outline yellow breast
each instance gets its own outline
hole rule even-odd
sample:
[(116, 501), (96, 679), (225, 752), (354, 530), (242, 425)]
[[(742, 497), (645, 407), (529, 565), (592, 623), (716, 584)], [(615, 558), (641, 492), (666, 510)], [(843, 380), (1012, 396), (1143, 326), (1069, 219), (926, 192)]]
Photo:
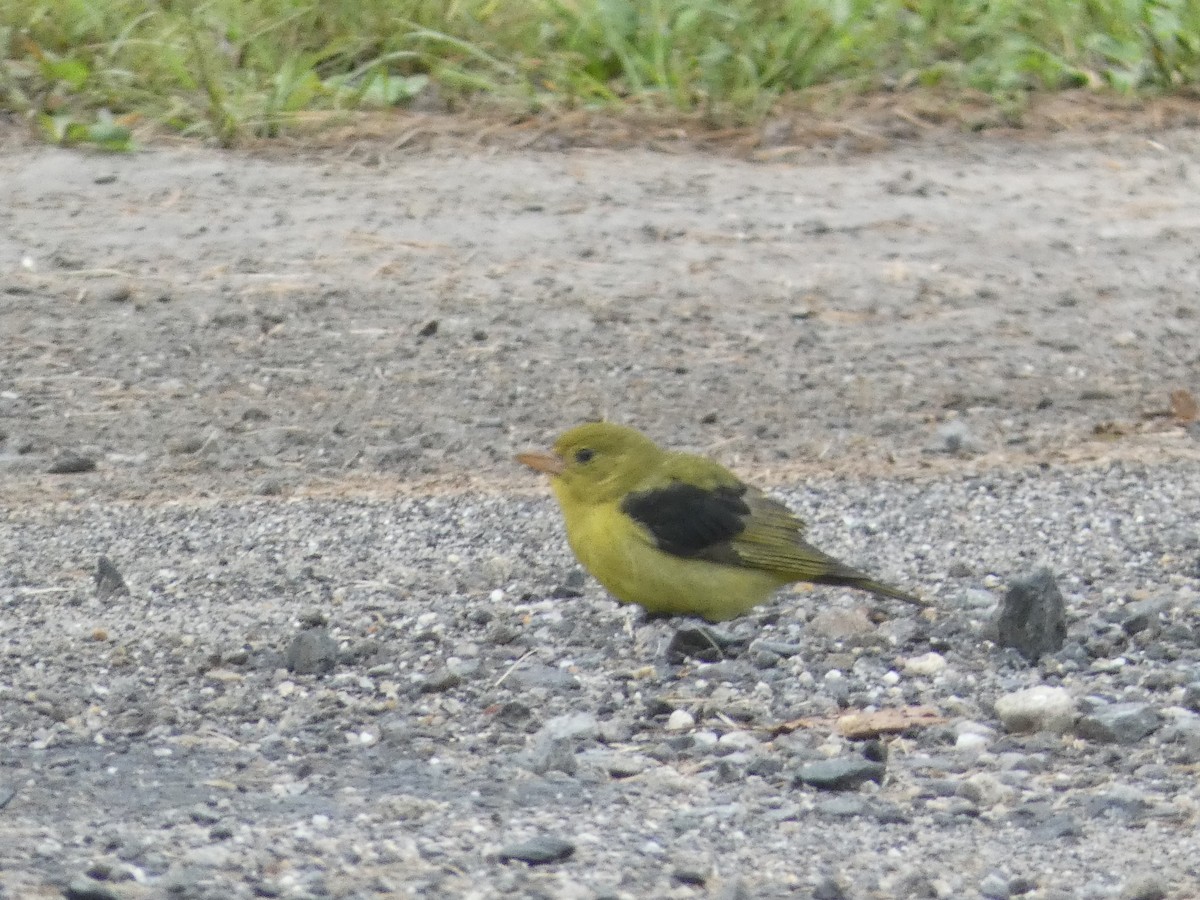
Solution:
[(618, 502), (563, 509), (569, 544), (580, 562), (618, 600), (639, 605), (653, 613), (698, 615), (713, 621), (728, 620), (765, 601), (788, 580), (767, 572), (675, 556), (659, 550), (648, 533), (620, 510)]

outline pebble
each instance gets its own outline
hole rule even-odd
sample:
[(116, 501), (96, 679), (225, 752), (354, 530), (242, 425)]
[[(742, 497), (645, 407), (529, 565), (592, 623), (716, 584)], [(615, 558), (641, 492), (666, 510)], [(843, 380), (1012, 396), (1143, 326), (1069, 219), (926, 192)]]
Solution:
[(94, 578), (97, 598), (101, 600), (105, 600), (115, 596), (129, 596), (129, 590), (120, 572), (116, 567), (107, 557), (102, 555), (98, 559)]
[(936, 432), (935, 450), (951, 454), (972, 454), (982, 452), (984, 445), (975, 435), (967, 423), (961, 419), (953, 419), (939, 426)]
[(695, 718), (688, 710), (678, 709), (672, 712), (669, 716), (665, 727), (667, 731), (683, 731), (691, 729), (695, 724)]
[(672, 879), (682, 884), (700, 887), (704, 886), (709, 876), (708, 868), (701, 863), (690, 861), (685, 861), (674, 864), (671, 875)]
[(847, 794), (832, 797), (818, 802), (815, 806), (816, 811), (821, 814), (832, 817), (852, 817), (861, 816), (867, 813), (867, 801), (858, 795)]
[(48, 474), (79, 474), (94, 471), (97, 467), (97, 462), (94, 457), (83, 454), (71, 452), (65, 452), (56, 457), (47, 469)]
[(1121, 611), (1120, 625), (1127, 634), (1132, 635), (1146, 630), (1152, 626), (1158, 624), (1160, 616), (1170, 610), (1173, 601), (1168, 597), (1157, 597), (1127, 604)]
[(119, 894), (107, 884), (86, 876), (80, 876), (70, 881), (63, 893), (65, 900), (120, 900)]
[(995, 711), (1006, 731), (1021, 733), (1044, 731), (1060, 734), (1066, 732), (1075, 721), (1075, 700), (1065, 688), (1040, 685), (1005, 695), (995, 701)]
[(1185, 708), (1194, 712), (1200, 713), (1200, 681), (1193, 681), (1185, 686), (1182, 700), (1182, 704)]
[(535, 738), (522, 758), (524, 767), (535, 774), (544, 774), (555, 771), (568, 775), (575, 775), (579, 769), (573, 742), (568, 739), (553, 739), (542, 736)]
[(302, 631), (292, 640), (285, 654), (285, 663), (288, 670), (296, 674), (315, 674), (329, 672), (336, 666), (338, 649), (337, 644), (325, 627), (311, 627)]
[(758, 746), (760, 742), (755, 735), (747, 731), (736, 730), (722, 734), (717, 743), (716, 752), (722, 755), (730, 753), (749, 750)]
[(903, 665), (903, 670), (905, 674), (922, 677), (931, 677), (945, 670), (947, 666), (947, 661), (942, 655), (936, 652), (929, 652), (922, 655), (906, 659)]
[(868, 617), (865, 611), (859, 608), (847, 609), (826, 607), (820, 610), (813, 618), (809, 624), (810, 629), (816, 634), (832, 640), (845, 640), (870, 634), (876, 630), (876, 626)]
[(1012, 895), (1009, 885), (1008, 880), (999, 874), (994, 872), (989, 874), (980, 882), (979, 889), (980, 895), (987, 900), (1007, 900)]
[(1076, 724), (1075, 731), (1077, 735), (1086, 739), (1106, 743), (1133, 744), (1155, 731), (1161, 722), (1158, 711), (1147, 703), (1126, 702), (1099, 706), (1082, 716)]
[(824, 876), (812, 888), (812, 900), (846, 900), (850, 896), (836, 878), (830, 876)]
[(542, 865), (565, 860), (574, 855), (576, 848), (574, 842), (554, 836), (542, 835), (528, 840), (507, 845), (497, 853), (497, 858), (503, 862), (514, 860), (525, 862), (531, 865)]
[(666, 647), (666, 658), (671, 665), (681, 665), (690, 659), (702, 662), (715, 663), (735, 656), (744, 643), (728, 632), (709, 626), (695, 626), (677, 629)]
[(1151, 874), (1132, 877), (1124, 886), (1120, 894), (1121, 900), (1165, 900), (1168, 896), (1168, 886), (1159, 876)]
[(841, 791), (846, 790), (855, 790), (868, 781), (880, 782), (885, 774), (886, 768), (884, 764), (857, 757), (849, 756), (809, 763), (802, 765), (796, 778), (797, 782), (823, 790)]
[(581, 686), (579, 680), (569, 672), (553, 666), (541, 665), (530, 665), (517, 668), (510, 677), (509, 681), (516, 687), (529, 688), (542, 688), (555, 692), (571, 690), (578, 690)]
[(1001, 646), (1014, 648), (1030, 662), (1036, 662), (1042, 655), (1055, 652), (1062, 648), (1067, 633), (1063, 598), (1050, 569), (1042, 569), (1030, 577), (1014, 581), (1004, 598), (996, 625), (997, 641)]
[(619, 779), (633, 777), (658, 764), (648, 756), (640, 754), (614, 753), (605, 753), (603, 761), (603, 767), (611, 777)]
[(599, 735), (599, 723), (594, 715), (584, 712), (574, 712), (553, 717), (544, 723), (538, 734), (539, 739), (578, 741), (594, 740)]
[(1004, 784), (991, 773), (981, 772), (970, 776), (961, 782), (957, 790), (957, 794), (983, 808), (989, 808), (1010, 801), (1015, 794), (1014, 789)]
[(955, 742), (955, 749), (965, 753), (978, 753), (986, 750), (991, 745), (991, 740), (984, 735), (972, 732), (966, 732), (958, 735)]

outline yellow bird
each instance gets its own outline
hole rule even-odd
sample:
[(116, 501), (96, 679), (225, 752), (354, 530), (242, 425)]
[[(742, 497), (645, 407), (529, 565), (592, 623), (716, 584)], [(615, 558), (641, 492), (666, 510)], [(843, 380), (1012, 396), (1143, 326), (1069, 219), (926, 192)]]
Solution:
[(691, 614), (716, 622), (733, 618), (768, 599), (779, 587), (798, 581), (851, 587), (925, 606), (920, 598), (877, 581), (816, 549), (804, 540), (805, 523), (782, 504), (743, 482), (717, 462), (697, 455), (665, 450), (636, 430), (609, 422), (583, 424), (560, 435), (551, 452), (524, 452), (516, 460), (551, 477), (551, 486), (563, 512), (568, 543), (579, 560), (618, 601), (640, 605), (652, 614)]

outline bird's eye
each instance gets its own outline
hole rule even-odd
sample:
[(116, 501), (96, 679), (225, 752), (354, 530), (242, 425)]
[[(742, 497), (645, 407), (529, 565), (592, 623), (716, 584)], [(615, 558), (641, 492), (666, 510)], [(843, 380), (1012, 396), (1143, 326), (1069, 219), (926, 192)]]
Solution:
[(582, 448), (577, 450), (574, 456), (577, 463), (585, 464), (592, 460), (596, 452), (589, 448)]

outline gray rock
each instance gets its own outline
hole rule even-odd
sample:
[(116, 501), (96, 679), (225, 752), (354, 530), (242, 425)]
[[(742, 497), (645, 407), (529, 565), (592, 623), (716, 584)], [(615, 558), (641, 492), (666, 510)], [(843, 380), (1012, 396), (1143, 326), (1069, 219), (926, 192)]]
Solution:
[(452, 671), (448, 668), (444, 667), (432, 673), (420, 686), (421, 693), (440, 693), (458, 686), (462, 683), (463, 679), (458, 673)]
[(746, 642), (727, 632), (711, 626), (692, 626), (678, 629), (671, 638), (666, 651), (667, 660), (670, 665), (681, 665), (688, 659), (713, 663), (735, 657), (746, 646)]
[(300, 632), (293, 640), (285, 653), (285, 663), (288, 670), (296, 674), (313, 674), (329, 672), (336, 666), (338, 650), (336, 642), (325, 627), (313, 627)]
[(510, 677), (509, 681), (516, 686), (527, 688), (542, 688), (556, 692), (567, 690), (576, 690), (580, 688), (579, 680), (572, 674), (559, 668), (543, 665), (531, 665), (517, 668)]
[(684, 884), (700, 887), (704, 886), (708, 879), (709, 875), (708, 867), (701, 862), (692, 860), (685, 860), (676, 863), (672, 870), (671, 876), (674, 881)]
[(101, 600), (105, 600), (115, 596), (123, 595), (127, 596), (130, 592), (120, 572), (108, 558), (102, 555), (98, 560), (95, 575), (96, 597)]
[(1075, 701), (1065, 688), (1041, 685), (1008, 694), (995, 701), (995, 711), (1005, 729), (1010, 732), (1025, 733), (1044, 731), (1061, 734), (1070, 728), (1075, 718)]
[(1194, 712), (1200, 713), (1200, 681), (1194, 681), (1185, 686), (1182, 702), (1182, 706)]
[(1111, 786), (1107, 791), (1089, 796), (1084, 805), (1087, 815), (1092, 818), (1109, 813), (1113, 813), (1121, 818), (1133, 820), (1143, 817), (1153, 806), (1153, 801), (1148, 793), (1131, 784), (1118, 783)]
[(95, 458), (87, 455), (71, 452), (65, 452), (55, 458), (46, 471), (50, 474), (79, 474), (93, 471), (98, 467)]
[(1135, 743), (1159, 728), (1160, 718), (1158, 711), (1147, 703), (1127, 702), (1100, 706), (1080, 718), (1075, 727), (1076, 734), (1086, 739), (1107, 743), (1130, 744)]
[(570, 841), (552, 835), (541, 835), (528, 840), (507, 845), (498, 852), (497, 857), (502, 863), (514, 860), (525, 862), (531, 865), (543, 865), (568, 859), (575, 854), (575, 845)]
[(994, 872), (988, 874), (981, 882), (979, 886), (980, 895), (988, 900), (1007, 900), (1012, 895), (1007, 878)]
[(1131, 635), (1145, 630), (1158, 623), (1159, 616), (1170, 610), (1173, 601), (1168, 597), (1159, 597), (1130, 603), (1123, 607), (1120, 622), (1121, 626), (1126, 633)]
[(856, 789), (867, 781), (881, 782), (887, 768), (884, 764), (859, 757), (842, 757), (809, 763), (802, 766), (796, 778), (796, 782), (824, 790), (844, 791)]
[(996, 626), (997, 642), (1002, 646), (1014, 648), (1030, 662), (1036, 662), (1043, 654), (1055, 652), (1062, 648), (1066, 635), (1065, 609), (1062, 596), (1049, 569), (1043, 569), (1030, 577), (1013, 582), (1003, 601)]
[(585, 712), (562, 714), (546, 721), (540, 730), (538, 737), (553, 740), (569, 740), (574, 741), (595, 739), (599, 733), (599, 725), (595, 716)]
[(972, 454), (982, 452), (984, 445), (975, 435), (965, 421), (961, 419), (953, 419), (938, 427), (935, 442), (933, 446), (935, 450), (951, 454)]
[(120, 900), (119, 895), (108, 885), (87, 876), (81, 876), (72, 880), (64, 891), (64, 900)]
[(1124, 885), (1120, 896), (1122, 900), (1165, 900), (1168, 895), (1168, 884), (1159, 876), (1152, 873), (1133, 877)]
[(825, 876), (814, 886), (812, 892), (812, 900), (847, 900), (848, 896), (844, 887), (833, 876)]
[(868, 805), (865, 799), (856, 795), (845, 795), (841, 796), (835, 796), (816, 804), (815, 808), (818, 813), (827, 816), (840, 818), (862, 816), (868, 813)]
[(532, 741), (522, 760), (524, 767), (535, 774), (545, 774), (552, 771), (557, 771), (567, 775), (575, 775), (578, 770), (578, 764), (573, 741), (566, 739), (555, 739), (542, 736)]

